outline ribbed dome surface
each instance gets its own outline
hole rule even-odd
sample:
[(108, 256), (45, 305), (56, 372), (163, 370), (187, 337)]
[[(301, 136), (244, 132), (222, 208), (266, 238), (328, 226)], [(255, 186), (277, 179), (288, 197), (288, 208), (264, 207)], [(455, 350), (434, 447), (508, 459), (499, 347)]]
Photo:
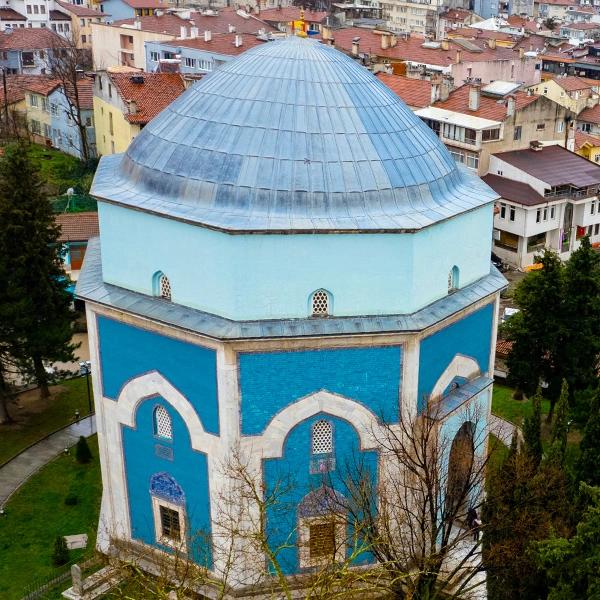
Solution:
[(91, 193), (107, 200), (220, 229), (265, 231), (368, 230), (418, 229), (493, 200), (495, 195), (479, 178), (458, 167), (440, 140), (386, 86), (353, 59), (320, 42), (293, 36), (256, 47), (202, 79), (154, 119), (134, 140), (125, 155), (103, 157)]

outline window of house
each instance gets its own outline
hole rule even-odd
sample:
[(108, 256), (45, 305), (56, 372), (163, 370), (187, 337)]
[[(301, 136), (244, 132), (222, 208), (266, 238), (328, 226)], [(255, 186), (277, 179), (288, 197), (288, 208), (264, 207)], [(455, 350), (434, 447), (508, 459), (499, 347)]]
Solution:
[(199, 69), (201, 70), (208, 71), (212, 71), (213, 65), (213, 63), (209, 60), (203, 59), (199, 59), (198, 61)]
[(30, 106), (34, 107), (38, 107), (39, 105), (38, 98), (36, 95), (32, 94), (30, 94), (29, 97), (29, 102)]
[(80, 24), (81, 26), (85, 26), (85, 19), (81, 18), (83, 19), (80, 19)]
[(81, 41), (84, 45), (85, 44), (87, 40), (86, 35), (83, 35), (82, 33), (81, 37)]
[(41, 14), (45, 14), (46, 12), (46, 7), (44, 5), (40, 5), (40, 12)]
[(57, 25), (57, 31), (62, 33), (64, 29), (63, 25), (64, 24), (60, 23), (58, 24)]
[(590, 133), (592, 129), (592, 127), (590, 123), (581, 123), (580, 128), (581, 126), (581, 131), (588, 133)]
[(501, 219), (505, 219), (506, 217), (506, 205), (505, 203), (501, 203), (500, 206), (500, 217)]
[(108, 88), (108, 92), (109, 98), (112, 98), (112, 86), (109, 82)]
[(548, 212), (547, 208), (544, 208), (543, 211), (543, 220), (546, 221), (547, 221)]
[(329, 454), (333, 452), (333, 428), (331, 422), (323, 419), (321, 419), (314, 424), (312, 428), (312, 454)]
[(491, 141), (498, 140), (500, 136), (500, 129), (498, 128), (493, 128), (495, 129), (483, 130), (482, 133), (482, 141)]
[(595, 213), (596, 203), (595, 201), (592, 201), (590, 209), (590, 213), (593, 214)]
[(518, 125), (520, 126), (515, 126), (513, 136), (513, 140), (516, 141), (520, 140), (522, 135), (522, 126)]
[(545, 245), (546, 239), (546, 232), (527, 238), (527, 252), (535, 252), (542, 249)]
[(31, 120), (31, 129), (32, 133), (37, 134), (41, 134), (41, 125), (39, 121), (35, 120)]
[(495, 240), (494, 245), (507, 250), (515, 252), (518, 249), (519, 237), (515, 234), (502, 230), (500, 230), (500, 235), (499, 239)]
[(185, 67), (194, 68), (196, 67), (196, 59), (188, 57), (187, 56), (184, 60)]
[(154, 431), (156, 436), (166, 439), (172, 440), (173, 436), (172, 425), (172, 421), (170, 415), (164, 407), (159, 405), (155, 408), (154, 415)]
[(115, 152), (115, 145), (114, 141), (111, 141), (111, 153), (114, 154)]
[(150, 53), (150, 57), (151, 61), (156, 62), (160, 61), (159, 60), (159, 53), (155, 51), (151, 51)]
[(34, 14), (39, 14), (39, 9), (38, 5), (33, 5), (33, 10)]
[(456, 265), (449, 271), (448, 278), (448, 293), (451, 293), (455, 291), (459, 288), (459, 270)]
[(555, 206), (551, 206), (550, 209), (550, 219), (554, 219), (555, 217)]
[(47, 138), (51, 138), (52, 136), (51, 128), (50, 125), (46, 124), (44, 124), (44, 136)]
[(596, 223), (594, 227), (594, 235), (598, 235), (600, 232), (600, 223)]
[(160, 274), (158, 282), (158, 295), (162, 298), (170, 301), (172, 297), (172, 293), (170, 281), (166, 275)]
[(113, 117), (112, 112), (109, 112), (109, 131), (111, 135), (114, 135), (113, 121)]
[(43, 97), (41, 99), (41, 107), (43, 111), (48, 112), (49, 110), (49, 104), (47, 98)]
[(564, 121), (560, 120), (557, 120), (556, 125), (556, 132), (558, 133), (562, 133), (564, 130)]
[(161, 536), (178, 543), (181, 539), (181, 525), (179, 515), (179, 511), (160, 504), (159, 508), (160, 514), (161, 532)]
[(541, 221), (541, 209), (537, 209), (536, 214), (536, 223), (540, 223)]
[(329, 298), (328, 293), (324, 290), (316, 290), (312, 295), (311, 306), (311, 310), (312, 316), (319, 316), (321, 317), (329, 315)]
[(509, 220), (511, 221), (515, 221), (516, 208), (513, 206), (510, 207)]
[(28, 14), (32, 14), (32, 9), (31, 5), (27, 5), (26, 8), (27, 15)]
[(541, 131), (545, 130), (545, 123), (538, 123), (536, 126), (536, 131)]
[(22, 52), (21, 54), (22, 62), (23, 66), (33, 66), (34, 64), (34, 53), (32, 52)]

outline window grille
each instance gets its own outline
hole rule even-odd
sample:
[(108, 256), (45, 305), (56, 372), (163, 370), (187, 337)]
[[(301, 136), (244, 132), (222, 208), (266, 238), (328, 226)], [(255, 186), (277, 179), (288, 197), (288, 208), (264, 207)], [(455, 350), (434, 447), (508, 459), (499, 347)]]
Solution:
[(160, 516), (162, 535), (167, 538), (174, 541), (179, 541), (181, 538), (181, 527), (179, 515), (179, 512), (160, 504), (159, 511), (160, 509)]
[(314, 292), (312, 298), (312, 316), (327, 316), (329, 313), (329, 300), (327, 292), (320, 290)]
[(171, 285), (169, 280), (167, 276), (163, 274), (160, 276), (159, 285), (159, 296), (167, 300), (171, 300)]
[(332, 425), (329, 421), (323, 420), (319, 420), (313, 425), (312, 432), (312, 454), (329, 454), (333, 452), (333, 434)]
[(157, 436), (163, 438), (172, 439), (173, 435), (172, 428), (172, 423), (171, 418), (165, 408), (161, 406), (157, 406), (155, 410), (155, 431)]

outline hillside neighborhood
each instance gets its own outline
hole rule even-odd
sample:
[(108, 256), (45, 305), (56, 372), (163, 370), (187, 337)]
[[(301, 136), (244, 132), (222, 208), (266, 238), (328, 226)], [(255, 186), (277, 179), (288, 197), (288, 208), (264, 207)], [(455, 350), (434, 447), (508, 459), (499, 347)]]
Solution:
[(585, 0), (303, 0), (0, 0), (0, 599), (313, 600), (594, 600), (600, 585), (600, 2)]

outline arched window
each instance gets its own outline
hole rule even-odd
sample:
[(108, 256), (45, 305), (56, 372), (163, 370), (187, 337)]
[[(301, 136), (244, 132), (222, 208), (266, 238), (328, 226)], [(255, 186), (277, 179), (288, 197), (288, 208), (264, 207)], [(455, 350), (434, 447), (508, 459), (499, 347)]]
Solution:
[(160, 297), (170, 301), (171, 299), (171, 285), (169, 280), (166, 275), (162, 274), (159, 279), (159, 293)]
[(312, 454), (331, 454), (333, 451), (333, 428), (331, 422), (323, 419), (315, 423), (312, 428)]
[(167, 411), (164, 407), (159, 405), (156, 408), (154, 412), (154, 428), (155, 434), (159, 437), (171, 440), (173, 436), (172, 429), (172, 423), (171, 418)]
[(326, 291), (321, 289), (313, 292), (311, 299), (311, 315), (319, 317), (328, 316), (330, 308), (329, 305), (329, 296)]
[(459, 269), (455, 264), (449, 272), (448, 277), (448, 293), (451, 293), (459, 289)]

